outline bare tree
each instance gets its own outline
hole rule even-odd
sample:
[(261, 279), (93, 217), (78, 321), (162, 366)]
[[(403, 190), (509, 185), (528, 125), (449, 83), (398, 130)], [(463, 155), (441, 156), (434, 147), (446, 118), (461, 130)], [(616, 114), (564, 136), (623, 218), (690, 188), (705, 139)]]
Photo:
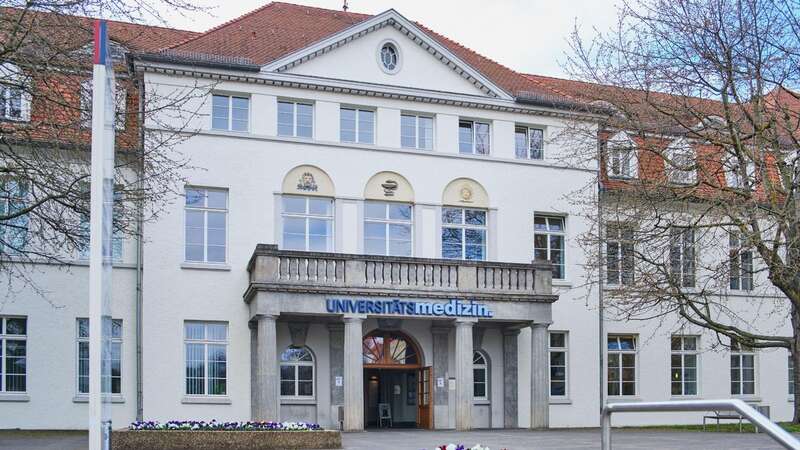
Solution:
[[(606, 305), (616, 317), (628, 320), (678, 318), (678, 322), (712, 330), (722, 346), (788, 349), (796, 368), (800, 366), (800, 189), (798, 158), (800, 130), (800, 97), (793, 89), (800, 87), (800, 3), (794, 0), (645, 0), (623, 2), (616, 27), (585, 40), (577, 28), (570, 38), (572, 50), (565, 67), (578, 82), (562, 82), (556, 87), (607, 111), (598, 127), (575, 121), (564, 134), (600, 136), (601, 146), (576, 148), (573, 158), (600, 162), (600, 193), (592, 186), (581, 199), (601, 225), (583, 237), (595, 281), (603, 284)], [(800, 389), (795, 389), (794, 423), (800, 422)], [(794, 385), (800, 388), (800, 370), (794, 370)], [(791, 333), (784, 332), (791, 321)]]
[[(25, 286), (31, 286), (30, 269), (35, 262), (69, 262), (85, 251), (88, 244), (92, 45), (92, 17), (117, 18), (108, 25), (117, 82), (116, 158), (114, 232), (119, 237), (139, 235), (142, 221), (153, 220), (176, 191), (189, 160), (175, 149), (175, 145), (191, 135), (189, 124), (198, 111), (193, 100), (206, 95), (208, 87), (196, 86), (164, 95), (144, 91), (142, 75), (135, 72), (131, 55), (135, 52), (153, 52), (191, 37), (191, 32), (135, 25), (142, 22), (163, 23), (159, 11), (166, 9), (186, 13), (203, 9), (186, 0), (84, 0), (62, 1), (0, 0), (0, 270), (8, 280), (23, 280)], [(170, 117), (169, 123), (158, 120)]]

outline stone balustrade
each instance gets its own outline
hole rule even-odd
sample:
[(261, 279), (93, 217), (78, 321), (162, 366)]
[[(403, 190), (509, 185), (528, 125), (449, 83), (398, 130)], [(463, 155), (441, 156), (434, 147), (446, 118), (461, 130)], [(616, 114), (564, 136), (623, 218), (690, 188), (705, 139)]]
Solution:
[(406, 297), (423, 296), (429, 298), (443, 298), (466, 297), (478, 299), (512, 299), (532, 301), (553, 301), (551, 287), (552, 265), (545, 261), (535, 261), (530, 264), (495, 262), (347, 254), (280, 250), (274, 245), (259, 244), (248, 265), (251, 289), (298, 292), (341, 293), (372, 295), (388, 295)]

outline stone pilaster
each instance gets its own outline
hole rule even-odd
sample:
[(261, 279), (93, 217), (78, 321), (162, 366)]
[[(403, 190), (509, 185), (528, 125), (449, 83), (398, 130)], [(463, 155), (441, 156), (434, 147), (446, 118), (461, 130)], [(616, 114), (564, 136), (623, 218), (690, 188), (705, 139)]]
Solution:
[[(332, 422), (338, 423), (338, 408), (344, 405), (344, 388), (343, 384), (344, 376), (344, 325), (340, 323), (332, 323), (328, 325), (329, 335), (329, 353), (330, 375), (330, 394), (331, 414)], [(343, 380), (338, 387), (336, 381), (338, 377)]]
[(343, 370), (344, 376), (343, 394), (344, 412), (344, 431), (360, 431), (364, 430), (363, 361), (362, 356), (363, 334), (363, 317), (359, 316), (344, 317), (344, 343), (343, 358), (344, 366)]
[(518, 428), (518, 416), (519, 412), (518, 405), (518, 337), (520, 333), (520, 329), (507, 329), (503, 331), (503, 426), (506, 428)]
[[(449, 334), (452, 328), (449, 324), (445, 325), (437, 324), (435, 321), (431, 329), (433, 353), (432, 354), (432, 375), (434, 382), (433, 392), (434, 422), (436, 428), (450, 428), (448, 411), (449, 405), (448, 368), (449, 363), (448, 359), (449, 351)], [(441, 387), (437, 384), (440, 379), (444, 381)]]
[(455, 353), (456, 385), (456, 429), (460, 431), (470, 430), (472, 426), (473, 390), (473, 331), (474, 321), (462, 320), (457, 320), (456, 323)]
[(255, 382), (251, 388), (251, 400), (254, 405), (253, 419), (265, 421), (280, 421), (279, 410), (279, 381), (276, 326), (276, 315), (258, 315), (256, 319), (256, 354), (256, 371)]
[(543, 429), (549, 427), (549, 379), (548, 372), (549, 368), (548, 335), (549, 323), (534, 323), (532, 327), (531, 372), (531, 429)]

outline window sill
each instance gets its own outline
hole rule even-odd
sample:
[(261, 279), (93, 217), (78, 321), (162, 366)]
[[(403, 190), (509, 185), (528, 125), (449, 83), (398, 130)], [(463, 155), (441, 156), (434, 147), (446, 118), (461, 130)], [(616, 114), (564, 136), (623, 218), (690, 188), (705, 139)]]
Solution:
[(473, 401), (474, 406), (475, 405), (490, 405), (491, 403), (491, 401), (487, 399), (477, 399)]
[(694, 400), (701, 400), (705, 399), (701, 396), (697, 395), (682, 395), (684, 396), (677, 395), (673, 395), (671, 396), (670, 397), (670, 401)]
[(280, 404), (295, 405), (316, 405), (317, 402), (315, 398), (309, 398), (311, 399), (303, 398), (288, 398), (284, 397), (280, 399)]
[(746, 403), (758, 403), (762, 402), (762, 398), (761, 397), (753, 396), (740, 396), (734, 395), (730, 398), (741, 400), (745, 402)]
[[(113, 395), (109, 396), (105, 395), (103, 397), (104, 402), (106, 400), (113, 404), (120, 404), (125, 403), (125, 398), (120, 395)], [(72, 398), (73, 403), (89, 403), (89, 395), (77, 395)]]
[(549, 404), (554, 405), (569, 405), (573, 404), (571, 399), (566, 397), (562, 398), (555, 398), (551, 397), (549, 401)]
[(28, 394), (24, 393), (0, 393), (0, 402), (29, 402), (30, 398)]
[(570, 289), (573, 285), (574, 284), (570, 281), (565, 279), (553, 279), (552, 282), (552, 286), (559, 287), (570, 287)]
[(181, 400), (181, 404), (213, 404), (222, 405), (220, 404), (228, 405), (232, 403), (229, 397), (225, 396), (184, 396)]
[(180, 264), (181, 269), (200, 270), (209, 270), (226, 271), (230, 271), (231, 267), (227, 264), (201, 263), (185, 262)]
[(642, 401), (641, 397), (637, 396), (608, 396), (606, 399), (606, 404), (611, 403), (633, 403)]
[(794, 398), (795, 397), (791, 396), (789, 398), (788, 396), (787, 402), (792, 403), (794, 403)]

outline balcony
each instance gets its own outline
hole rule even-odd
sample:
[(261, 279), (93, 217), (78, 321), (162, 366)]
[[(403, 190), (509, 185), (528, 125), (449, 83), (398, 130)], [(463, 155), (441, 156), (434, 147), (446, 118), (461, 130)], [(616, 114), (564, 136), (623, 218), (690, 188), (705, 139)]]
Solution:
[(531, 264), (383, 256), (279, 250), (276, 245), (259, 244), (248, 264), (249, 286), (244, 296), (247, 302), (258, 291), (298, 293), (445, 299), (463, 298), (483, 301), (554, 302), (558, 297), (552, 294), (551, 283), (552, 276), (551, 265), (548, 261), (535, 261)]

